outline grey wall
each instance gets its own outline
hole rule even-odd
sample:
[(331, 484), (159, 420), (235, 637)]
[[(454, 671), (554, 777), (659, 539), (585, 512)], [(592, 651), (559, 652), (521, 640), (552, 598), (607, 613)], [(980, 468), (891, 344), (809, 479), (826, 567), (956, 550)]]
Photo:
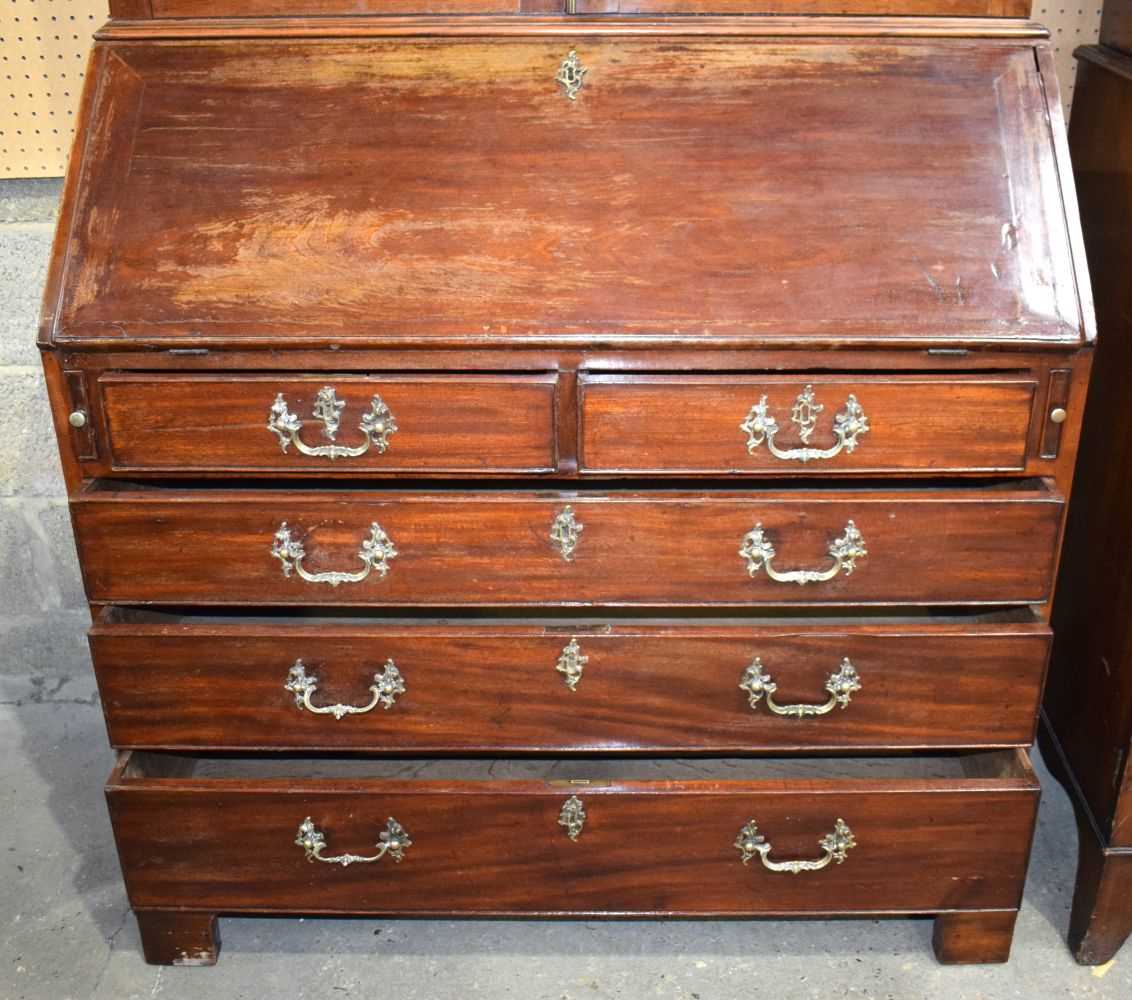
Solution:
[(38, 313), (53, 232), (60, 181), (0, 181), (0, 685), (0, 700), (42, 698), (90, 672), (84, 634), (89, 623), (74, 550), (58, 456), (36, 344)]

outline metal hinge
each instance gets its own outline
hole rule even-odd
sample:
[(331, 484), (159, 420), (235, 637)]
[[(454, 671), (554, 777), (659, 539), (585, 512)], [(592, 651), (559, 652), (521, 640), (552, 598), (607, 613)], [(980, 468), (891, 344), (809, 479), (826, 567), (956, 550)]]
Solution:
[(564, 12), (568, 15), (577, 15), (577, 0), (564, 0)]

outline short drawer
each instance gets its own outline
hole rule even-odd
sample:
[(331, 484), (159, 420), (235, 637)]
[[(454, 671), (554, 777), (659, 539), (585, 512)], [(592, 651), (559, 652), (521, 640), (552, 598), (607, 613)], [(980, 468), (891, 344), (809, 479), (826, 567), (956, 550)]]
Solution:
[(581, 761), (483, 759), (373, 761), (168, 758), (143, 752), (124, 753), (106, 789), (130, 903), (136, 907), (186, 907), (225, 912), (255, 911), (399, 914), (707, 914), (732, 915), (914, 912), (1018, 906), (1038, 800), (1038, 786), (1023, 750), (973, 756), (778, 760), (696, 759)]
[(806, 376), (612, 375), (590, 374), (581, 381), (581, 470), (592, 473), (741, 474), (987, 473), (1024, 470), (1036, 384), (1032, 378), (997, 376)]
[(620, 605), (643, 606), (1032, 603), (1047, 599), (1063, 500), (1042, 482), (1024, 482), (1015, 488), (830, 490), (782, 490), (761, 492), (561, 494), (513, 490), (465, 492), (206, 490), (94, 486), (73, 501), (74, 523), (89, 598), (95, 602), (143, 604), (530, 606)]
[(1029, 611), (868, 622), (833, 618), (646, 622), (393, 622), (358, 619), (215, 619), (113, 609), (103, 614), (89, 637), (111, 741), (117, 747), (203, 751), (254, 750), (404, 752), (647, 752), (987, 747), (1031, 744), (1050, 633)]
[(173, 375), (114, 373), (101, 376), (98, 385), (112, 465), (117, 471), (163, 471), (307, 473), (541, 473), (556, 468), (556, 376), (552, 374), (517, 375), (464, 374), (426, 375)]

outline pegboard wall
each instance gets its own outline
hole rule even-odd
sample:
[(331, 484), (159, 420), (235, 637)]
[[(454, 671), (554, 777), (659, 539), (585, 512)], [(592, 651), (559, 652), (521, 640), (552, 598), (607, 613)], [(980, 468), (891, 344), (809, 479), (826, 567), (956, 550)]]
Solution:
[(108, 17), (108, 0), (0, 0), (0, 178), (61, 176), (65, 171), (92, 34)]
[(1079, 5), (1068, 3), (1048, 3), (1043, 0), (1036, 0), (1032, 9), (1032, 17), (1050, 30), (1062, 99), (1067, 117), (1070, 111), (1076, 72), (1076, 61), (1073, 57), (1073, 51), (1080, 45), (1097, 44), (1103, 3), (1093, 0)]
[[(0, 177), (60, 177), (65, 171), (92, 33), (108, 16), (108, 0), (0, 0)], [(1078, 7), (1037, 1), (1032, 16), (1051, 30), (1063, 100), (1067, 115), (1071, 104), (1076, 68), (1072, 53), (1077, 45), (1096, 43), (1102, 8), (1096, 0)]]

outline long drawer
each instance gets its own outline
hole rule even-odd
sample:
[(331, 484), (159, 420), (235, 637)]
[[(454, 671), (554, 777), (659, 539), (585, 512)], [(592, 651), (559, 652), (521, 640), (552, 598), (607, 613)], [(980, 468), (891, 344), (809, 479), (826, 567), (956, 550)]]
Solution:
[(845, 619), (526, 623), (209, 618), (113, 610), (91, 629), (90, 642), (111, 741), (117, 748), (402, 752), (650, 752), (985, 747), (1029, 744), (1032, 739), (1050, 632), (1028, 612), (861, 622)]
[(386, 762), (165, 758), (138, 752), (124, 754), (106, 789), (131, 905), (228, 911), (333, 912), (400, 914), (779, 914), (917, 912), (1018, 906), (1038, 797), (1038, 786), (1023, 750), (968, 757), (773, 761), (669, 759), (658, 761), (405, 760)]
[(1002, 376), (798, 375), (588, 375), (580, 383), (581, 434), (580, 469), (589, 473), (838, 475), (876, 473), (981, 473), (1024, 470), (1036, 384), (1033, 378)]
[(75, 529), (89, 597), (94, 602), (125, 603), (285, 605), (523, 605), (954, 604), (1039, 602), (1047, 599), (1063, 500), (1040, 480), (1007, 489), (780, 490), (763, 492), (562, 494), (525, 491), (433, 492), (112, 489), (88, 487), (73, 502)]
[(200, 375), (107, 373), (97, 380), (112, 467), (119, 472), (144, 471), (385, 474), (389, 473), (536, 473), (552, 471), (556, 468), (556, 374), (511, 375), (476, 374), (402, 375)]

